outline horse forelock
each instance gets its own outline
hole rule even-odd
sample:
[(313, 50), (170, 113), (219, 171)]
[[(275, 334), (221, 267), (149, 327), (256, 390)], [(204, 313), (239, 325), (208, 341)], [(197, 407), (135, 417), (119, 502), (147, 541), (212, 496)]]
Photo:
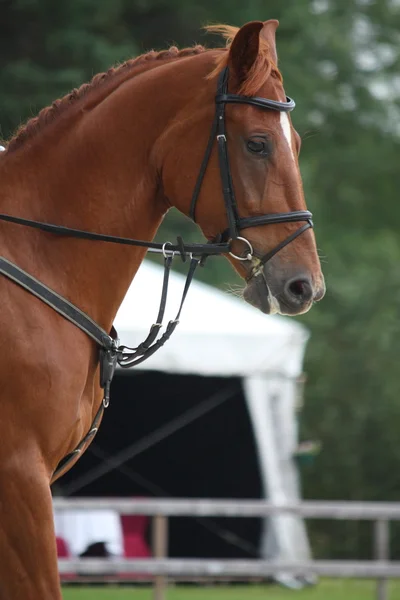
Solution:
[[(254, 96), (271, 75), (282, 82), (282, 76), (272, 57), (268, 42), (264, 38), (260, 37), (259, 44), (259, 53), (245, 80), (240, 83), (237, 93), (246, 96)], [(206, 26), (206, 31), (221, 35), (226, 41), (226, 48), (228, 51), (232, 42), (239, 30), (237, 27), (221, 24)], [(213, 78), (217, 77), (221, 70), (227, 66), (229, 61), (229, 51), (217, 57), (217, 64), (214, 70), (210, 73), (209, 78)]]

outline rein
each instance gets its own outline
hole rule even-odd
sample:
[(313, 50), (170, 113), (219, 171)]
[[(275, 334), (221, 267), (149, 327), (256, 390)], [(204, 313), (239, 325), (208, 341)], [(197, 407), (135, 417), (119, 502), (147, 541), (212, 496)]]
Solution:
[[(94, 340), (99, 347), (100, 385), (104, 391), (103, 399), (88, 432), (75, 449), (62, 460), (53, 474), (53, 479), (61, 474), (75, 457), (82, 452), (86, 445), (97, 432), (104, 409), (108, 407), (110, 400), (110, 386), (117, 365), (124, 369), (138, 365), (151, 356), (168, 341), (178, 324), (184, 303), (197, 266), (203, 266), (207, 256), (229, 254), (239, 261), (253, 260), (254, 252), (250, 242), (239, 234), (242, 229), (264, 225), (294, 222), (304, 222), (304, 224), (258, 260), (258, 264), (264, 264), (283, 248), (308, 229), (313, 227), (312, 214), (305, 210), (246, 217), (240, 217), (235, 197), (228, 152), (225, 118), (225, 104), (248, 104), (257, 108), (286, 112), (292, 111), (296, 103), (287, 96), (285, 102), (262, 98), (237, 95), (228, 93), (228, 66), (219, 75), (215, 100), (216, 108), (210, 135), (191, 200), (189, 215), (194, 222), (197, 201), (215, 142), (217, 142), (219, 164), (228, 228), (207, 243), (185, 243), (179, 235), (175, 245), (170, 242), (160, 243), (102, 234), (23, 218), (0, 213), (0, 220), (63, 236), (147, 248), (149, 252), (163, 253), (164, 259), (164, 274), (158, 315), (145, 340), (135, 348), (120, 345), (115, 328), (109, 334), (76, 306), (47, 286), (4, 257), (0, 257), (0, 273), (19, 285), (48, 305)], [(183, 262), (191, 258), (180, 304), (175, 319), (169, 321), (163, 334), (158, 337), (162, 326), (166, 304), (171, 266), (175, 254), (179, 255)], [(233, 240), (240, 240), (248, 247), (243, 257), (230, 252)]]

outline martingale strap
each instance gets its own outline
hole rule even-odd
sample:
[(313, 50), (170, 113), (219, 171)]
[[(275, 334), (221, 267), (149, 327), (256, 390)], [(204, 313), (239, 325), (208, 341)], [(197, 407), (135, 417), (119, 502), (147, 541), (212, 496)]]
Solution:
[[(162, 325), (162, 320), (164, 313), (167, 291), (170, 267), (165, 267), (163, 289), (159, 312), (156, 323), (152, 325), (148, 337), (136, 348), (131, 348), (124, 346), (118, 347), (118, 363), (121, 368), (129, 368), (141, 363), (151, 356), (167, 342), (178, 325), (182, 309), (191, 283), (196, 269), (200, 262), (199, 259), (192, 258), (187, 275), (185, 284), (179, 308), (175, 319), (169, 321), (165, 331), (161, 337), (155, 341), (158, 332)], [(170, 256), (167, 260), (173, 261)]]
[(52, 480), (54, 480), (59, 476), (65, 471), (67, 470), (71, 462), (73, 462), (76, 457), (83, 452), (86, 446), (92, 439), (96, 434), (99, 428), (100, 424), (104, 411), (106, 407), (103, 400), (96, 414), (88, 432), (87, 433), (75, 449), (64, 457), (60, 462), (53, 473)]

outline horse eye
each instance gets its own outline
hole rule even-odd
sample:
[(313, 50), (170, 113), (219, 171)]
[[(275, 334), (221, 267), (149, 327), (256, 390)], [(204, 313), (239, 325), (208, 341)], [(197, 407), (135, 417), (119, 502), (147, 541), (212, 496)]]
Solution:
[(248, 140), (247, 143), (247, 147), (248, 151), (254, 154), (260, 154), (266, 156), (269, 152), (269, 150), (268, 145), (266, 141), (258, 140)]

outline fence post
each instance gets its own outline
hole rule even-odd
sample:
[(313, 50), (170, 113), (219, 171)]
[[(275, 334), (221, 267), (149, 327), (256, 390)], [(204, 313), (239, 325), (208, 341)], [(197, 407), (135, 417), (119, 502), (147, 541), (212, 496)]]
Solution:
[[(385, 561), (389, 560), (389, 521), (385, 517), (374, 521), (374, 552), (376, 560)], [(387, 578), (383, 577), (377, 579), (376, 600), (388, 600), (388, 582)]]
[[(163, 515), (158, 514), (153, 517), (152, 538), (152, 549), (154, 558), (167, 558), (168, 538), (168, 524), (167, 517)], [(166, 600), (166, 595), (165, 595), (167, 584), (167, 578), (163, 575), (157, 575), (154, 577), (153, 594), (153, 600)]]

